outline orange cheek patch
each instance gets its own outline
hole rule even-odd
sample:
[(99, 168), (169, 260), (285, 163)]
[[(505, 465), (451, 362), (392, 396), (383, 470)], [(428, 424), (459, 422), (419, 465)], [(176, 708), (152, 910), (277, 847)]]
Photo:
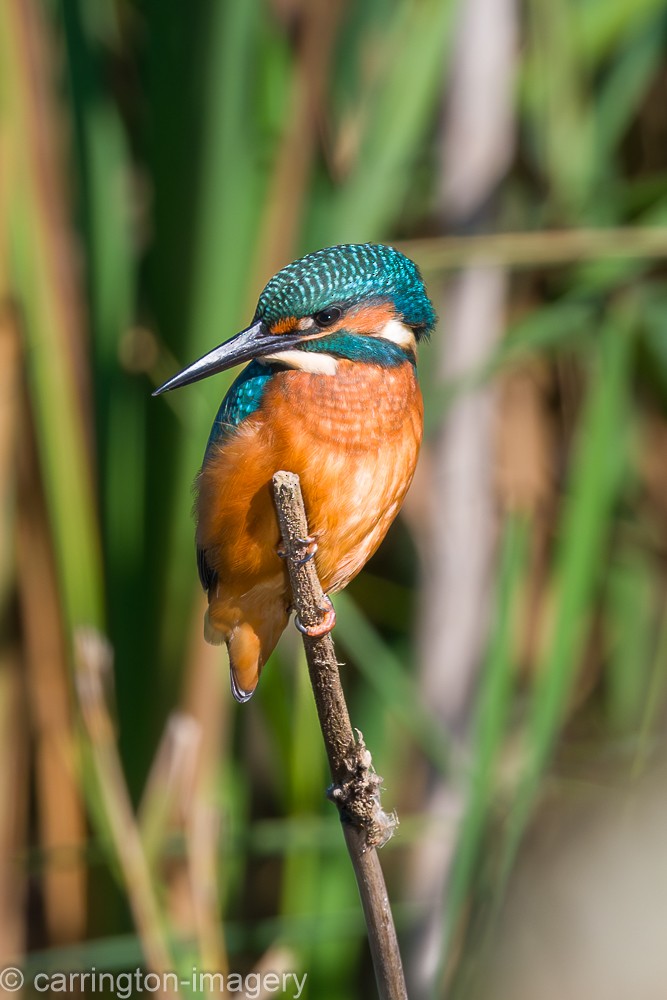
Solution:
[(272, 334), (284, 334), (294, 332), (297, 328), (297, 321), (296, 317), (289, 317), (282, 319), (271, 325), (270, 329)]
[(358, 308), (347, 316), (344, 323), (345, 329), (362, 333), (373, 333), (378, 332), (392, 319), (396, 316), (393, 306), (388, 303), (382, 303), (370, 306)]

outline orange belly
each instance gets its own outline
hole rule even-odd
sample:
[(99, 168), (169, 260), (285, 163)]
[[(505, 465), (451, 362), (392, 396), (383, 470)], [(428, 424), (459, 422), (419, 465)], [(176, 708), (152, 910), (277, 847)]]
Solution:
[(413, 477), (422, 434), (422, 401), (412, 364), (386, 369), (342, 360), (336, 376), (314, 375), (289, 369), (279, 373), (270, 381), (260, 408), (210, 455), (198, 479), (197, 540), (219, 581), (209, 594), (208, 639), (228, 642), (232, 662), (237, 644), (237, 682), (248, 691), (287, 623), (289, 594), (286, 570), (277, 553), (279, 533), (271, 492), (271, 476), (281, 468), (300, 476), (310, 529), (317, 541), (316, 565), (324, 590), (331, 593), (347, 585), (376, 550), (397, 513)]

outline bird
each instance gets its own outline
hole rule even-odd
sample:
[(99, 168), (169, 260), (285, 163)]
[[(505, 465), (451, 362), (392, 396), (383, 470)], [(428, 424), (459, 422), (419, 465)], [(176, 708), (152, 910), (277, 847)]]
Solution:
[(397, 249), (384, 244), (362, 243), (325, 247), (284, 266), (264, 286), (251, 324), (160, 385), (153, 396), (187, 385), (248, 361), (218, 407), (195, 486), (196, 549), (199, 578), (209, 598), (203, 630), (207, 642), (228, 646), (232, 694), (239, 703), (247, 702), (255, 691), (262, 670), (290, 619), (290, 591), (271, 486), (273, 474), (282, 469), (299, 475), (311, 535), (302, 541), (306, 558), (313, 558), (326, 599), (321, 626), (309, 629), (295, 622), (308, 635), (326, 634), (336, 621), (329, 595), (343, 589), (376, 551), (400, 508), (414, 474), (423, 433), (423, 403), (417, 375), (417, 344), (430, 337), (437, 317), (417, 265)]

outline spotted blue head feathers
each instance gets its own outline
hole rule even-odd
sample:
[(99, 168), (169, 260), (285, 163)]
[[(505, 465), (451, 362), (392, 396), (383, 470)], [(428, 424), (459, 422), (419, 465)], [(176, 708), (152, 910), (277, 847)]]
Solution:
[(390, 300), (404, 323), (413, 328), (418, 338), (429, 334), (435, 325), (436, 315), (427, 294), (418, 268), (409, 258), (390, 246), (368, 243), (331, 246), (307, 255), (281, 269), (266, 285), (259, 298), (255, 319), (271, 324), (287, 316), (303, 317), (312, 315), (332, 305), (348, 306), (363, 300)]

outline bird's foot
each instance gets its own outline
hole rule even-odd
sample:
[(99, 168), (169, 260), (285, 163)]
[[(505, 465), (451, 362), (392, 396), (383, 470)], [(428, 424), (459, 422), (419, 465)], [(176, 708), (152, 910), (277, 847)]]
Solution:
[(295, 540), (298, 545), (303, 547), (305, 553), (296, 560), (296, 565), (301, 566), (313, 559), (318, 550), (318, 545), (316, 540), (316, 536), (309, 535), (304, 538), (296, 538)]
[(331, 632), (336, 623), (336, 614), (332, 602), (328, 596), (324, 595), (325, 608), (320, 608), (323, 614), (321, 621), (315, 625), (311, 626), (304, 626), (296, 615), (295, 619), (295, 624), (298, 630), (303, 634), (311, 638), (319, 638)]
[[(296, 545), (304, 549), (304, 554), (295, 560), (296, 567), (300, 567), (312, 559), (318, 551), (318, 545), (315, 536), (310, 535), (303, 538), (298, 537), (294, 540)], [(283, 559), (287, 558), (287, 553), (284, 548), (279, 547), (276, 551), (279, 558)]]

